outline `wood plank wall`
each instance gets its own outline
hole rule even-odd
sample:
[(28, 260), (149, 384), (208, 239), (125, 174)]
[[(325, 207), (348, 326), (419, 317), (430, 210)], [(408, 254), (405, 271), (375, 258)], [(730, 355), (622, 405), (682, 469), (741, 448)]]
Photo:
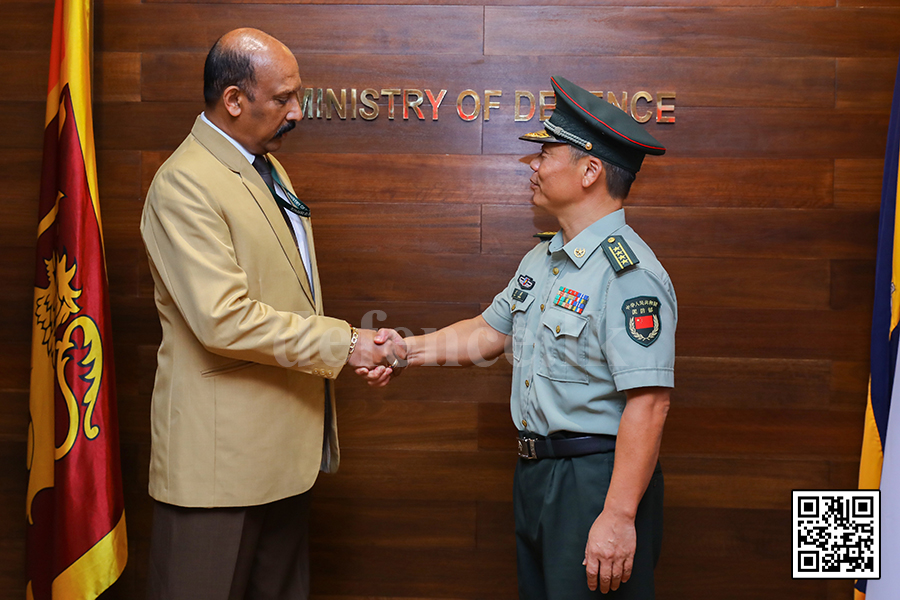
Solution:
[[(438, 121), (395, 118), (361, 119), (304, 120), (279, 156), (312, 209), (327, 311), (359, 324), (369, 310), (382, 310), (387, 324), (418, 332), (476, 314), (508, 280), (536, 232), (554, 224), (530, 207), (524, 154), (532, 150), (515, 136), (538, 125), (512, 121), (513, 90), (546, 91), (550, 74), (605, 92), (676, 91), (675, 124), (646, 124), (670, 150), (665, 157), (648, 159), (628, 203), (628, 219), (657, 252), (674, 279), (680, 302), (676, 392), (662, 447), (666, 481), (666, 538), (657, 576), (660, 599), (849, 599), (849, 582), (793, 581), (790, 576), (790, 490), (854, 487), (862, 432), (880, 183), (893, 81), (900, 45), (900, 1), (886, 0), (454, 0), (430, 3), (405, 0), (226, 2), (96, 0), (96, 136), (114, 321), (122, 448), (131, 558), (123, 577), (104, 598), (143, 598), (150, 520), (147, 486), (149, 401), (160, 333), (138, 224), (143, 195), (156, 168), (184, 137), (200, 109), (202, 60), (218, 35), (242, 24), (259, 27), (284, 40), (298, 55), (305, 84), (315, 88), (424, 88), (449, 90)], [(400, 598), (511, 599), (516, 597), (511, 497), (513, 427), (508, 416), (509, 364), (492, 367), (411, 371), (385, 391), (371, 392), (348, 375), (339, 380), (339, 415), (344, 459), (340, 473), (317, 483), (313, 525), (313, 593), (318, 600)], [(0, 13), (0, 299), (0, 465), (0, 597), (23, 597), (25, 444), (34, 237), (52, 1), (1, 1)], [(462, 121), (454, 112), (455, 95), (465, 89), (504, 91), (491, 120)]]

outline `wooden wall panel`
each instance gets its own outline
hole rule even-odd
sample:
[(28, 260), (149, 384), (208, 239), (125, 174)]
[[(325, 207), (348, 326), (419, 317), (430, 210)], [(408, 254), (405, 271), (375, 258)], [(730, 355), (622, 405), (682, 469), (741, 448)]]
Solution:
[[(828, 10), (716, 8), (705, 10), (662, 8), (625, 8), (597, 11), (586, 8), (542, 7), (529, 8), (485, 7), (485, 55), (531, 54), (548, 55), (687, 56), (706, 55), (736, 57), (778, 56), (783, 57), (889, 57), (896, 53), (900, 15), (893, 9), (842, 9)], [(527, 46), (522, 44), (522, 31), (529, 31)], [(539, 21), (541, 27), (530, 27)]]
[[(300, 196), (311, 203), (326, 313), (369, 327), (394, 326), (414, 335), (479, 314), (510, 279), (537, 231), (557, 228), (556, 220), (530, 205), (528, 161), (539, 148), (516, 137), (539, 128), (538, 117), (516, 123), (512, 116), (514, 90), (546, 91), (554, 74), (604, 93), (676, 91), (674, 123), (644, 126), (668, 147), (667, 155), (647, 159), (627, 203), (627, 220), (654, 248), (672, 277), (680, 300), (675, 391), (662, 447), (666, 484), (666, 536), (656, 579), (659, 599), (848, 599), (848, 582), (798, 582), (790, 579), (788, 504), (792, 488), (845, 489), (855, 486), (866, 390), (875, 249), (886, 134), (900, 39), (900, 0), (698, 0), (398, 0), (217, 0), (104, 0), (96, 4), (94, 115), (118, 377), (120, 436), (131, 556), (123, 577), (100, 600), (144, 598), (152, 505), (147, 495), (150, 403), (160, 332), (147, 260), (137, 230), (144, 197), (155, 171), (184, 138), (202, 108), (202, 63), (208, 47), (231, 26), (257, 26), (281, 38), (297, 54), (305, 86), (448, 90), (437, 119), (389, 118), (384, 96), (376, 121), (305, 118), (278, 153)], [(341, 471), (316, 483), (313, 505), (313, 597), (320, 600), (516, 598), (511, 492), (515, 428), (508, 411), (511, 363), (505, 355), (488, 367), (411, 369), (386, 389), (372, 390), (346, 369), (336, 383), (343, 455)], [(0, 597), (19, 597), (24, 586), (24, 460), (35, 234), (52, 6), (51, 0), (0, 2), (0, 180), (1, 310), (12, 317), (0, 335), (0, 460)], [(501, 107), (466, 123), (456, 115), (456, 95), (468, 89), (502, 89)]]
[[(297, 54), (325, 52), (353, 54), (461, 54), (481, 52), (483, 41), (483, 11), (480, 7), (446, 6), (296, 6), (287, 7), (240, 5), (224, 10), (214, 4), (196, 4), (186, 5), (102, 5), (98, 7), (98, 43), (107, 51), (207, 51), (221, 34), (237, 27), (248, 26), (262, 27), (290, 47)], [(201, 29), (195, 25), (201, 22), (205, 24)]]
[(46, 98), (49, 51), (0, 51), (0, 77), (6, 84), (0, 92), (0, 101), (38, 101)]
[(42, 155), (39, 150), (0, 150), (0, 178), (4, 183), (0, 188), (0, 201), (18, 201), (24, 198), (32, 198), (37, 197), (39, 190)]
[[(30, 51), (49, 52), (51, 37), (51, 28), (53, 17), (53, 4), (44, 0), (39, 0), (34, 2), (3, 2), (0, 7), (0, 51)], [(45, 74), (48, 70), (49, 64), (43, 68)]]
[(786, 408), (826, 409), (829, 404), (830, 393), (837, 385), (831, 384), (834, 367), (828, 360), (706, 357), (694, 356), (680, 356), (676, 362), (677, 381), (673, 396), (676, 410), (683, 406), (702, 407), (769, 408), (774, 410)]
[[(830, 110), (819, 113), (805, 109), (775, 108), (741, 109), (733, 108), (698, 108), (676, 113), (677, 129), (662, 123), (652, 125), (647, 129), (670, 150), (666, 153), (673, 157), (736, 158), (883, 158), (888, 116), (885, 112), (850, 110)], [(494, 154), (522, 154), (522, 142), (518, 140), (519, 136), (534, 130), (533, 124), (494, 119), (485, 124), (484, 152)]]
[(94, 71), (94, 93), (95, 101), (104, 102), (141, 102), (141, 57), (140, 53), (116, 52), (100, 53), (95, 56)]
[[(339, 152), (399, 154), (413, 152), (427, 152), (465, 154), (478, 154), (481, 149), (481, 123), (465, 123), (458, 119), (429, 122), (427, 130), (419, 128), (418, 123), (380, 118), (366, 123), (364, 127), (354, 127), (354, 122), (331, 122), (316, 120), (306, 120), (284, 138), (283, 148), (287, 152)], [(195, 119), (203, 109), (202, 100), (197, 102), (173, 102), (109, 103), (95, 118), (95, 132), (97, 147), (102, 150), (143, 150), (172, 151), (188, 135)], [(160, 128), (160, 122), (172, 123), (172, 127)]]
[[(753, 257), (770, 259), (823, 258), (871, 258), (871, 247), (875, 242), (877, 226), (877, 213), (859, 210), (825, 210), (781, 211), (761, 209), (697, 209), (636, 207), (625, 209), (629, 224), (652, 246), (657, 256), (664, 258), (688, 257), (695, 258)], [(531, 224), (534, 220), (545, 226), (552, 226), (553, 221), (536, 208), (500, 205), (485, 205), (483, 210), (484, 248), (492, 253), (522, 255), (535, 245), (535, 240), (518, 232), (535, 231)], [(692, 226), (704, 235), (685, 236)]]
[(885, 106), (891, 103), (897, 64), (896, 58), (840, 58), (836, 62), (835, 108), (849, 108), (870, 109), (880, 106)]
[[(453, 117), (457, 93), (469, 88), (482, 92), (486, 89), (500, 89), (505, 99), (518, 90), (552, 90), (546, 73), (565, 73), (567, 78), (603, 94), (612, 91), (620, 101), (623, 90), (632, 94), (652, 84), (651, 94), (661, 90), (678, 90), (678, 106), (756, 107), (761, 106), (831, 108), (834, 104), (835, 61), (823, 58), (722, 58), (674, 57), (663, 62), (653, 57), (605, 57), (601, 76), (594, 57), (551, 56), (416, 55), (369, 56), (315, 53), (301, 55), (303, 86), (315, 88), (414, 88), (427, 87), (435, 92), (445, 88), (454, 92), (441, 103), (440, 116)], [(142, 93), (144, 101), (190, 101), (199, 97), (205, 53), (160, 52), (143, 52), (142, 75)], [(868, 77), (847, 80), (847, 92), (871, 93), (873, 88), (882, 91), (886, 59), (870, 59), (862, 64), (879, 76), (873, 81)], [(850, 78), (857, 72), (856, 64), (847, 64), (844, 70)], [(847, 108), (872, 108), (874, 103), (858, 106), (849, 101)], [(641, 73), (636, 82), (633, 73)]]
[(0, 138), (0, 148), (7, 149), (41, 150), (43, 146), (43, 140), (42, 136), (45, 112), (45, 102), (0, 102), (0, 128), (4, 133)]

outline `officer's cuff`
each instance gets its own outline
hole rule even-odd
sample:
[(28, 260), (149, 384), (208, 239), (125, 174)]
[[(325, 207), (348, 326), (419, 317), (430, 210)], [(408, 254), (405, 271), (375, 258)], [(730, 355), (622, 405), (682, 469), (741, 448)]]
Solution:
[(504, 335), (509, 335), (512, 331), (512, 321), (508, 316), (505, 318), (499, 315), (493, 305), (490, 305), (482, 314), (482, 316), (491, 327)]
[(659, 387), (674, 388), (674, 368), (641, 368), (639, 369), (630, 369), (617, 372), (612, 374), (617, 390), (621, 392), (632, 389), (643, 387)]

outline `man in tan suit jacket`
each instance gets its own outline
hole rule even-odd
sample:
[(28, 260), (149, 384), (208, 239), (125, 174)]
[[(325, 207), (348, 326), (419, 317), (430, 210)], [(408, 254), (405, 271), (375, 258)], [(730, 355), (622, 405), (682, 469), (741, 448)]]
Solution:
[[(260, 31), (240, 28), (223, 36), (208, 54), (204, 78), (206, 108), (183, 143), (156, 173), (145, 203), (141, 225), (155, 286), (155, 297), (163, 332), (151, 410), (152, 438), (149, 490), (155, 502), (148, 597), (169, 599), (304, 598), (308, 597), (307, 497), (319, 471), (334, 472), (339, 465), (339, 453), (332, 382), (344, 367), (389, 365), (406, 355), (404, 348), (373, 345), (374, 332), (356, 329), (344, 321), (324, 316), (308, 209), (294, 194), (287, 174), (269, 152), (279, 149), (283, 136), (301, 117), (298, 95), (302, 85), (296, 60), (284, 45)], [(383, 366), (381, 384), (386, 383), (392, 369)]]

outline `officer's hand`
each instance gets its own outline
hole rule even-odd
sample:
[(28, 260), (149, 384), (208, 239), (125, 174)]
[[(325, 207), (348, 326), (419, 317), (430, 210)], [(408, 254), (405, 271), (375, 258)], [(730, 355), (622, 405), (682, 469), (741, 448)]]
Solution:
[[(378, 356), (369, 364), (354, 363), (352, 354), (349, 364), (356, 367), (355, 373), (365, 379), (370, 386), (377, 387), (383, 387), (395, 377), (399, 376), (406, 363), (407, 348), (404, 340), (397, 332), (391, 329), (381, 329), (371, 339), (373, 353)], [(362, 329), (359, 338), (362, 340)]]
[(600, 514), (591, 527), (585, 550), (585, 560), (588, 588), (593, 591), (599, 587), (602, 593), (618, 589), (620, 583), (627, 582), (631, 575), (636, 545), (636, 535), (633, 518), (615, 516), (611, 511), (606, 510)]

